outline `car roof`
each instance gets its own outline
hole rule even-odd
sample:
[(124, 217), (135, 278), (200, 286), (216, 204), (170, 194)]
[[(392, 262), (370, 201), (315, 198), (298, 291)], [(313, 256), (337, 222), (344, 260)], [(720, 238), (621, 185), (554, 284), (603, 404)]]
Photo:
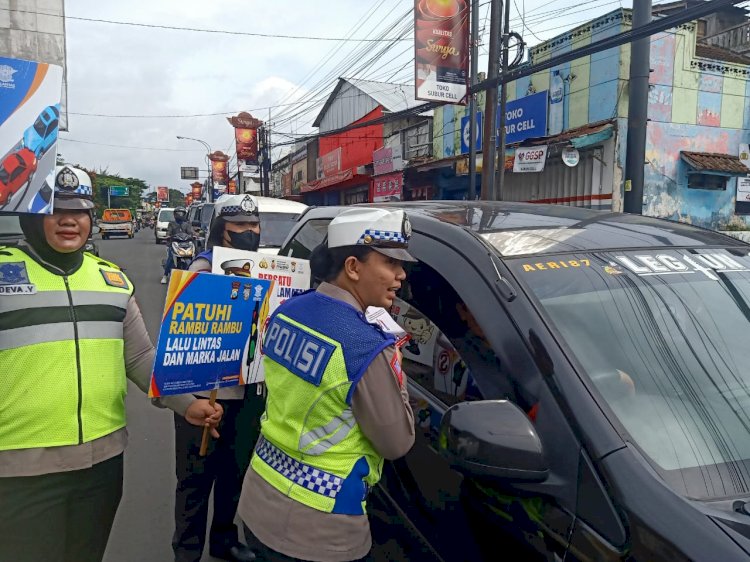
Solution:
[(303, 203), (278, 198), (259, 196), (254, 196), (258, 203), (258, 209), (260, 213), (268, 212), (275, 213), (302, 213), (309, 207)]
[[(433, 200), (374, 204), (365, 205), (373, 207), (403, 209), (407, 213), (416, 232), (430, 231), (449, 237), (452, 229), (468, 231), (486, 240), (503, 256), (539, 255), (564, 252), (568, 253), (623, 249), (720, 247), (735, 246), (748, 250), (748, 244), (717, 232), (677, 222), (638, 215), (594, 210), (569, 206), (491, 201), (438, 201)], [(346, 206), (310, 208), (305, 216), (309, 218), (332, 218)]]

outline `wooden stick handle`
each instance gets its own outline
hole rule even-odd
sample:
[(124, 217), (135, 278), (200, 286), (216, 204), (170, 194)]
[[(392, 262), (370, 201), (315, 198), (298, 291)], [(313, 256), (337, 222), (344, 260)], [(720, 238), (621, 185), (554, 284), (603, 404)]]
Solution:
[[(203, 430), (201, 445), (199, 453), (200, 457), (206, 457), (207, 451), (210, 435), (210, 429), (208, 425), (206, 425)], [(215, 389), (211, 391), (209, 399), (209, 405), (214, 406), (216, 400), (217, 394), (217, 390)]]

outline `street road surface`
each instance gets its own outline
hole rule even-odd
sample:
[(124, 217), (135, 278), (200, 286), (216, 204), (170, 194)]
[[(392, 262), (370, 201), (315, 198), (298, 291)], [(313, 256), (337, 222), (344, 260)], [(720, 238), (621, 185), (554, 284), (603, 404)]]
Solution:
[[(153, 407), (146, 395), (130, 382), (126, 404), (129, 444), (125, 454), (125, 474), (124, 493), (104, 558), (104, 562), (167, 562), (173, 559), (171, 539), (174, 528), (174, 490), (176, 486), (172, 412)], [(98, 235), (94, 238), (102, 258), (112, 261), (123, 268), (135, 286), (135, 294), (154, 344), (166, 294), (166, 285), (159, 284), (162, 273), (161, 261), (166, 255), (166, 245), (154, 243), (154, 230), (147, 228), (137, 232), (134, 239), (119, 237), (104, 241)], [(379, 562), (403, 560), (435, 560), (415, 553), (410, 547), (416, 540), (403, 525), (399, 518), (385, 512), (371, 501), (371, 507), (379, 517), (371, 518), (374, 532), (382, 544), (373, 549), (373, 557)], [(218, 560), (209, 556), (207, 547), (202, 562)]]

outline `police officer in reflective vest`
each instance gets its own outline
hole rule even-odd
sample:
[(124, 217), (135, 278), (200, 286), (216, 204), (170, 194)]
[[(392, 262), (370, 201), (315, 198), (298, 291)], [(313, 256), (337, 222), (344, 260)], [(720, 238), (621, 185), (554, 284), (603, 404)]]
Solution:
[[(100, 562), (123, 490), (123, 452), (127, 443), (125, 400), (127, 378), (147, 392), (155, 353), (133, 294), (133, 284), (116, 265), (82, 251), (92, 228), (91, 178), (82, 170), (62, 165), (56, 176), (54, 211), (51, 215), (22, 215), (19, 220), (26, 239), (16, 246), (0, 247), (0, 561)], [(221, 418), (221, 409), (187, 396), (164, 398), (164, 404), (185, 416), (190, 423), (215, 427)]]
[(414, 261), (407, 250), (412, 227), (403, 211), (365, 208), (345, 209), (329, 224), (327, 242), (315, 249), (311, 257), (312, 274), (323, 281), (317, 289), (289, 299), (276, 310), (267, 327), (263, 344), (268, 402), (261, 422), (262, 430), (243, 487), (238, 514), (261, 545), (253, 545), (269, 560), (352, 561), (366, 557), (371, 547), (370, 529), (365, 509), (368, 491), (379, 481), (384, 460), (404, 456), (414, 443), (414, 424), (401, 365), (401, 355), (394, 338), (366, 321), (364, 313), (368, 306), (389, 308), (406, 276), (403, 261)]

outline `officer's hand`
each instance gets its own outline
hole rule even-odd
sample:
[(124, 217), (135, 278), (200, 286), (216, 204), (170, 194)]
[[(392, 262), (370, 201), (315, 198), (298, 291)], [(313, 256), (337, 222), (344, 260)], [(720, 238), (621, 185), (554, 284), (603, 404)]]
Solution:
[(211, 406), (208, 399), (197, 399), (190, 404), (186, 411), (185, 418), (191, 424), (204, 427), (206, 426), (210, 427), (211, 434), (214, 438), (218, 438), (219, 434), (216, 428), (221, 420), (223, 413), (223, 408), (218, 402)]

